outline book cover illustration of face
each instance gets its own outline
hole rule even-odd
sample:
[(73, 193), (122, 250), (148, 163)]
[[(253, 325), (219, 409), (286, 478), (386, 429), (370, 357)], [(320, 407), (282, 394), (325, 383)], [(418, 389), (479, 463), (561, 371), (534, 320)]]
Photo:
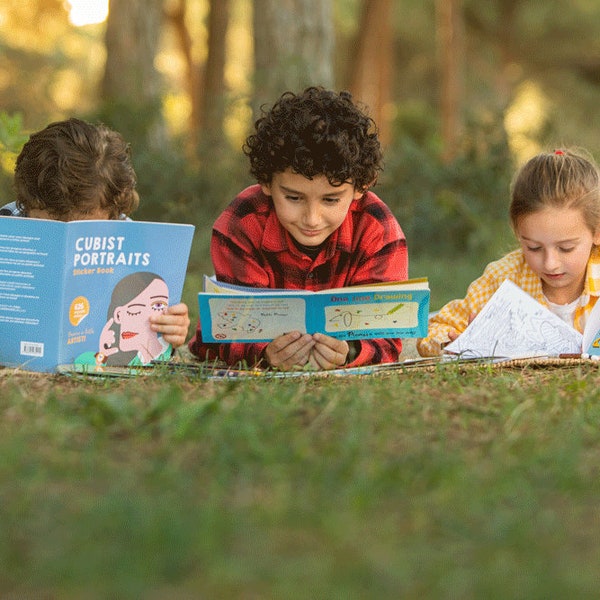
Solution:
[(99, 348), (97, 353), (83, 353), (75, 362), (79, 364), (93, 364), (100, 368), (104, 365), (146, 365), (157, 360), (167, 360), (170, 356), (171, 346), (163, 340), (161, 335), (151, 329), (150, 320), (151, 315), (162, 313), (169, 305), (169, 292), (167, 284), (159, 275), (149, 272), (136, 272), (125, 277), (118, 282), (113, 290), (110, 304), (107, 311), (107, 320), (99, 337)]

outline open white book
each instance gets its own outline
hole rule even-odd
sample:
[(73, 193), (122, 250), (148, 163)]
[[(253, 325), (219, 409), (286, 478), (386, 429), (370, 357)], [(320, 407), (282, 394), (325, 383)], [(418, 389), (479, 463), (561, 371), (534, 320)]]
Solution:
[(453, 342), (447, 345), (444, 350), (447, 355), (459, 355), (465, 358), (500, 358), (511, 359), (572, 354), (600, 358), (600, 302), (598, 302), (588, 317), (585, 330), (583, 335), (509, 280), (505, 280), (481, 311), (463, 333)]

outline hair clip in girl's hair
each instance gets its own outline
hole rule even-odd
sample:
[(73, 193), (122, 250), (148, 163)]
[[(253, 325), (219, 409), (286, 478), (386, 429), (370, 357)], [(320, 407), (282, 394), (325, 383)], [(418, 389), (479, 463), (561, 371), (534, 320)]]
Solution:
[(558, 149), (554, 151), (554, 154), (557, 155), (563, 155), (565, 154), (563, 150)]

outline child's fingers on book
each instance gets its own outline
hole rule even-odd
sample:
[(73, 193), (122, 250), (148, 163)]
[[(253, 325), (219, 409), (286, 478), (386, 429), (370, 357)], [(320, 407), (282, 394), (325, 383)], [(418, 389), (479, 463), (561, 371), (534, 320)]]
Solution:
[(165, 334), (178, 334), (187, 333), (189, 327), (189, 323), (181, 322), (178, 321), (174, 322), (168, 321), (163, 322), (152, 322), (150, 326), (153, 331)]
[(348, 352), (347, 345), (346, 346), (346, 351), (333, 348), (324, 344), (316, 344), (312, 352), (312, 357), (321, 369), (328, 369), (340, 367), (345, 363)]
[[(312, 337), (307, 334), (303, 335), (298, 332), (291, 332), (291, 334), (286, 334), (277, 338), (268, 344), (265, 350), (265, 355), (270, 365), (274, 367), (287, 369), (296, 366), (304, 366), (308, 361), (311, 349), (314, 345)], [(298, 339), (295, 334), (300, 335)]]
[(171, 305), (165, 310), (165, 314), (173, 314), (173, 315), (177, 314), (179, 315), (188, 314), (188, 308), (186, 304), (184, 303), (177, 303), (179, 304)]
[(349, 346), (347, 341), (338, 339), (324, 334), (313, 334), (313, 338), (316, 343), (318, 348), (327, 348), (335, 353), (340, 354), (345, 356), (349, 350)]

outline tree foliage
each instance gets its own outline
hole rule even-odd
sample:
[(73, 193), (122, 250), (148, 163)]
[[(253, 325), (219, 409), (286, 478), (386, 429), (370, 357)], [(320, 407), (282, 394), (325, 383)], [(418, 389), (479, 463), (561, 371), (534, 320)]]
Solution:
[[(108, 23), (75, 28), (68, 20), (67, 3), (60, 0), (5, 0), (0, 6), (0, 108), (9, 116), (21, 115), (24, 130), (34, 130), (53, 120), (73, 115), (102, 120), (122, 132), (131, 143), (147, 216), (210, 222), (239, 186), (249, 183), (240, 146), (261, 103), (271, 104), (282, 91), (316, 84), (350, 90), (370, 107), (386, 144), (386, 170), (381, 179), (382, 196), (392, 205), (414, 248), (425, 242), (464, 251), (485, 247), (487, 237), (504, 218), (510, 174), (518, 162), (543, 146), (583, 145), (600, 159), (599, 121), (600, 75), (600, 3), (596, 0), (548, 0), (540, 4), (526, 0), (458, 0), (437, 3), (437, 8), (451, 5), (461, 44), (446, 44), (448, 87), (442, 85), (435, 2), (368, 0), (112, 0)], [(11, 200), (10, 175), (6, 160), (1, 184), (4, 200)]]

